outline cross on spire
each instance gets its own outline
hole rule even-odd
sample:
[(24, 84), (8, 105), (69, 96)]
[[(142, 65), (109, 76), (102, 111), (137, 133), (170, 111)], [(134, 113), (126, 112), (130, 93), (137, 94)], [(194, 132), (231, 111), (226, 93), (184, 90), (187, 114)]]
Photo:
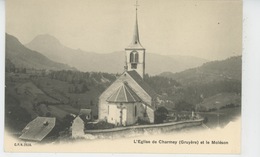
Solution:
[(136, 0), (136, 4), (134, 5), (136, 8), (136, 17), (134, 30), (133, 39), (131, 45), (133, 47), (142, 47), (139, 40), (139, 37), (138, 24), (137, 9), (137, 8), (139, 5), (138, 4), (138, 0)]
[(136, 4), (134, 5), (136, 8), (137, 11), (137, 7), (140, 6), (138, 4), (138, 0), (136, 0)]
[(138, 4), (138, 0), (136, 0), (136, 4), (134, 5), (136, 8), (136, 20), (135, 24), (134, 33), (132, 44), (137, 45), (139, 45), (140, 44), (139, 37), (138, 25), (137, 14), (137, 8), (139, 5)]

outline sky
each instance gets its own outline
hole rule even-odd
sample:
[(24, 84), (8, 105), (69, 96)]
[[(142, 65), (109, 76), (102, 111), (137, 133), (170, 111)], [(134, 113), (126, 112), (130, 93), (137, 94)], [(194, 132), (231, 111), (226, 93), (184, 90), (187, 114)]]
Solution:
[[(194, 56), (210, 60), (223, 59), (237, 55), (241, 55), (242, 51), (242, 0), (139, 0), (138, 15), (139, 34), (141, 43), (146, 49), (148, 53), (153, 53), (167, 55), (173, 55)], [(117, 51), (123, 51), (131, 42), (134, 30), (135, 14), (135, 0), (35, 0), (8, 0), (6, 3), (6, 32), (18, 38), (22, 44), (26, 44), (39, 34), (48, 34), (54, 36), (63, 44), (74, 49), (79, 49), (92, 52), (101, 53), (109, 53)]]

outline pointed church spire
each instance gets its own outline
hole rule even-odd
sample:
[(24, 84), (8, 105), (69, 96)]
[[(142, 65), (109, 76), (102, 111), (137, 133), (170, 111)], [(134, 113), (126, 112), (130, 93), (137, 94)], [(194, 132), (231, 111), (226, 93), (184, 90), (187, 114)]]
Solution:
[(136, 6), (135, 4), (136, 8), (136, 19), (135, 24), (133, 37), (133, 41), (132, 42), (136, 44), (139, 43), (140, 43), (139, 38), (138, 23), (138, 19), (137, 12), (138, 8), (137, 10), (138, 5), (136, 0)]
[(133, 39), (130, 45), (126, 48), (125, 49), (125, 65), (124, 67), (125, 71), (136, 71), (143, 79), (143, 77), (145, 73), (145, 49), (140, 43), (138, 27), (138, 18), (137, 9), (138, 5), (137, 0), (135, 5), (136, 15), (135, 24), (134, 26)]
[(138, 1), (136, 1), (135, 7), (136, 5), (136, 19), (134, 29), (133, 39), (131, 45), (130, 43), (129, 47), (136, 48), (143, 48), (140, 42), (139, 37), (138, 22), (138, 17), (137, 13), (138, 9), (137, 8), (139, 5), (138, 6)]

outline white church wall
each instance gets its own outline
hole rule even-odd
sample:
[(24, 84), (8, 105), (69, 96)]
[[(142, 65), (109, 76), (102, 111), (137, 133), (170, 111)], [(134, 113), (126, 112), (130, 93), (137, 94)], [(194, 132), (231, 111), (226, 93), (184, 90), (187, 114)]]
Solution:
[(108, 107), (109, 103), (107, 101), (108, 98), (112, 95), (115, 90), (119, 88), (122, 82), (119, 80), (117, 80), (109, 86), (101, 95), (99, 98), (98, 108), (99, 112), (98, 110), (98, 115), (99, 119), (106, 119), (108, 115)]
[(123, 108), (125, 109), (122, 109), (122, 125), (124, 126), (128, 125), (128, 112), (127, 108)]
[(137, 121), (139, 117), (141, 120), (145, 120), (144, 117), (146, 111), (145, 110), (144, 105), (143, 107), (142, 103), (139, 103), (136, 105), (137, 109)]
[(120, 118), (121, 112), (120, 114), (121, 109), (120, 107), (122, 107), (122, 124), (123, 126), (135, 124), (137, 119), (136, 118), (134, 114), (134, 105), (135, 104), (131, 103), (124, 104), (121, 106), (118, 104), (114, 104), (114, 103), (109, 105), (109, 111), (107, 120), (108, 122), (117, 125), (115, 126), (120, 125)]
[(135, 107), (134, 103), (129, 103), (125, 105), (127, 110), (127, 119), (126, 124), (129, 125), (135, 124), (137, 119), (136, 120), (134, 105)]
[(120, 123), (120, 109), (118, 109), (116, 104), (110, 104), (109, 106), (109, 110), (107, 118), (107, 122), (110, 123), (117, 125)]
[(152, 123), (154, 123), (154, 110), (152, 108), (148, 107), (147, 108), (146, 112), (147, 110), (147, 117), (149, 118), (149, 122)]

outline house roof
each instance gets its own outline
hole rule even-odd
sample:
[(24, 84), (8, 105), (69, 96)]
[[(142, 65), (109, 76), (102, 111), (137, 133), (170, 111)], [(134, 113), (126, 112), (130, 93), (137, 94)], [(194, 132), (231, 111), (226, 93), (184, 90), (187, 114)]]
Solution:
[(85, 121), (79, 116), (75, 117), (75, 119), (73, 121), (74, 125), (76, 123), (81, 123)]
[(90, 109), (80, 109), (80, 110), (79, 114), (82, 115), (90, 115), (92, 110)]
[(121, 103), (131, 103), (140, 102), (141, 100), (129, 86), (128, 86), (126, 82), (125, 82), (113, 93), (112, 94), (107, 100), (108, 102)]
[(130, 76), (130, 77), (134, 79), (137, 84), (149, 95), (152, 97), (155, 97), (157, 95), (154, 91), (143, 79), (135, 70), (131, 70), (133, 71), (127, 71), (127, 72)]
[(43, 137), (44, 138), (51, 132), (55, 125), (56, 119), (57, 118), (51, 117), (38, 117), (26, 125), (26, 127), (22, 130), (22, 134), (19, 138), (24, 140), (37, 141), (42, 141)]

